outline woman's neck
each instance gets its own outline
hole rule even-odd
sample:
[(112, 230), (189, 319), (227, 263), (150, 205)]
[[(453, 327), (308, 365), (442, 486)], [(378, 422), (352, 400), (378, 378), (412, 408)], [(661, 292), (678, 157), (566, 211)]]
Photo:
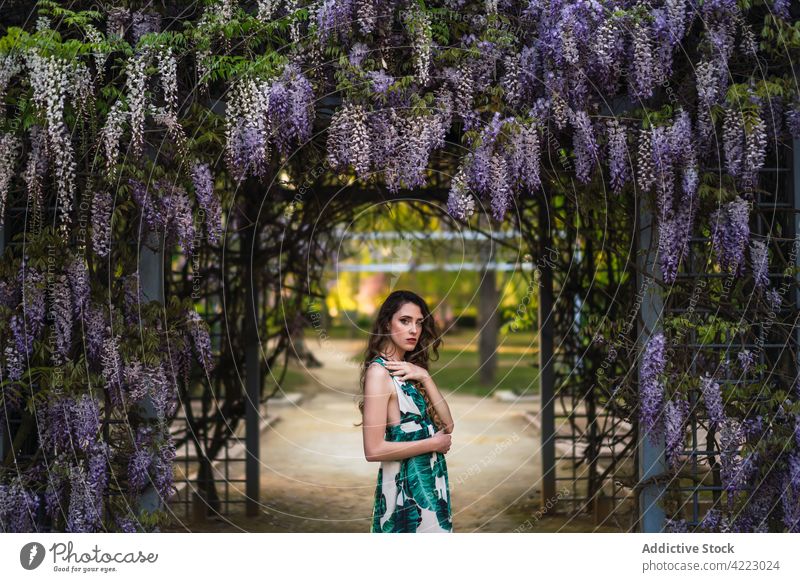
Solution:
[(390, 354), (385, 351), (384, 349), (379, 352), (384, 358), (392, 360), (401, 361), (404, 359), (405, 351), (397, 350), (394, 351)]

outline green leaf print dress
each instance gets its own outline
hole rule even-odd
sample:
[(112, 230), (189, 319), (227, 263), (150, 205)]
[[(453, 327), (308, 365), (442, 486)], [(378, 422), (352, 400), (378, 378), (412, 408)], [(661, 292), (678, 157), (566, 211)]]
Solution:
[[(452, 532), (452, 522), (448, 474), (444, 454), (431, 452), (400, 460), (382, 461), (379, 468), (375, 493), (371, 533)], [(385, 440), (395, 442), (417, 441), (434, 436), (436, 429), (427, 411), (424, 398), (411, 382), (404, 382), (392, 375), (401, 414), (400, 425), (386, 425)], [(383, 365), (384, 359), (379, 356), (374, 360)]]

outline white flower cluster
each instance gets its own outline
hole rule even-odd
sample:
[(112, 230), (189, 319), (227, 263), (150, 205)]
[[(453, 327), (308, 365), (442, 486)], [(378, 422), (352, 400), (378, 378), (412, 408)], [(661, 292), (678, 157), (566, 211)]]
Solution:
[(88, 67), (78, 60), (70, 64), (68, 91), (70, 96), (77, 107), (79, 115), (84, 116), (90, 115), (94, 104), (94, 84), (91, 73)]
[[(107, 52), (97, 49), (93, 54), (95, 60), (96, 74), (99, 84), (103, 82), (105, 65), (109, 55)], [(98, 29), (91, 25), (87, 24), (85, 29), (87, 37), (92, 44), (100, 45), (104, 41), (102, 34)]]
[(29, 70), (34, 102), (40, 110), (44, 111), (46, 119), (49, 151), (52, 156), (60, 210), (63, 218), (61, 228), (62, 234), (69, 228), (75, 184), (75, 176), (76, 168), (70, 134), (63, 118), (65, 98), (69, 91), (70, 75), (73, 68), (66, 60), (52, 56), (44, 57), (34, 51), (25, 54), (27, 66)]
[(126, 67), (127, 81), (126, 87), (131, 129), (131, 149), (134, 156), (140, 155), (144, 139), (144, 126), (146, 111), (146, 68), (149, 63), (150, 55), (148, 51), (142, 51), (132, 56)]
[(461, 220), (466, 220), (475, 213), (475, 201), (474, 197), (469, 190), (466, 172), (467, 168), (467, 164), (462, 164), (459, 168), (456, 174), (451, 180), (451, 187), (448, 200), (448, 212), (453, 216)]
[(177, 62), (172, 52), (171, 48), (166, 48), (158, 53), (158, 62), (162, 89), (167, 109), (170, 113), (177, 115), (177, 95), (178, 91), (177, 82)]
[(653, 162), (652, 147), (652, 127), (650, 128), (641, 128), (639, 134), (637, 158), (637, 171), (641, 189), (646, 192), (652, 187), (656, 180), (655, 171), (655, 166)]
[(262, 175), (267, 166), (270, 155), (268, 138), (269, 132), (268, 110), (270, 99), (270, 83), (266, 80), (251, 78), (241, 80), (233, 86), (226, 108), (226, 129), (228, 162), (235, 175), (242, 179), (246, 174), (248, 168), (257, 175)]
[(413, 51), (415, 68), (420, 85), (425, 86), (429, 83), (432, 49), (432, 31), (430, 17), (424, 10), (415, 10), (406, 12), (406, 22), (413, 37), (412, 47)]
[(333, 168), (342, 168), (352, 163), (359, 177), (364, 178), (370, 170), (370, 142), (366, 112), (363, 105), (346, 102), (336, 112), (332, 117), (328, 132), (327, 150), (327, 160)]
[[(11, 78), (19, 72), (20, 68), (20, 64), (17, 58), (12, 55), (0, 55), (0, 103), (5, 103), (5, 94)], [(0, 120), (5, 116), (5, 108), (0, 106)]]
[(13, 176), (14, 167), (21, 143), (18, 137), (13, 134), (3, 132), (0, 136), (0, 226), (4, 225), (5, 205), (11, 180)]
[(165, 103), (163, 107), (151, 105), (149, 110), (154, 122), (167, 128), (168, 136), (173, 140), (181, 155), (185, 157), (187, 153), (186, 148), (186, 135), (178, 119), (178, 108), (177, 61), (171, 48), (167, 47), (157, 54), (161, 86)]
[(269, 23), (271, 20), (275, 11), (279, 4), (279, 0), (257, 0), (257, 18), (264, 23)]
[(127, 119), (128, 113), (125, 109), (125, 105), (122, 100), (118, 100), (112, 106), (107, 116), (106, 122), (101, 132), (102, 141), (105, 152), (106, 171), (109, 179), (113, 180), (116, 174), (116, 165), (118, 160), (120, 139), (124, 130), (124, 124)]
[(41, 127), (34, 125), (31, 129), (30, 135), (31, 147), (24, 175), (24, 179), (33, 211), (33, 220), (31, 221), (34, 229), (38, 230), (41, 219), (40, 213), (44, 197), (44, 184), (45, 174), (47, 167), (47, 152), (46, 133)]
[(356, 0), (356, 19), (362, 32), (365, 34), (371, 34), (375, 26), (377, 17), (375, 7), (373, 0)]

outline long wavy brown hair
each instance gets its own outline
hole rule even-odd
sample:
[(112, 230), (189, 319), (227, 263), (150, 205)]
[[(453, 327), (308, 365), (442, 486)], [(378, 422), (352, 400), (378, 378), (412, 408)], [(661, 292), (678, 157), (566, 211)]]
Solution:
[[(405, 352), (404, 359), (429, 371), (429, 361), (439, 360), (438, 348), (443, 342), (437, 325), (424, 299), (412, 291), (404, 290), (396, 290), (389, 294), (380, 307), (370, 332), (368, 341), (360, 367), (360, 393), (361, 397), (358, 406), (363, 421), (353, 426), (363, 425), (365, 383), (366, 369), (379, 354), (386, 337), (390, 334), (392, 317), (402, 306), (409, 302), (416, 304), (420, 308), (423, 317), (421, 333), (414, 349)], [(443, 424), (421, 382), (414, 380), (409, 380), (419, 391), (425, 399), (427, 411), (437, 430), (441, 430)]]

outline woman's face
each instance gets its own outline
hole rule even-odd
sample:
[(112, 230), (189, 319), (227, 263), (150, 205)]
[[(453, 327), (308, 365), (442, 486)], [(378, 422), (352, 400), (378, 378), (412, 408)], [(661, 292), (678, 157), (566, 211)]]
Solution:
[(423, 315), (419, 306), (414, 303), (407, 302), (398, 309), (393, 316), (390, 324), (390, 328), (388, 340), (385, 344), (385, 350), (388, 355), (396, 355), (400, 358), (404, 357), (405, 352), (415, 349), (419, 340), (422, 330)]

